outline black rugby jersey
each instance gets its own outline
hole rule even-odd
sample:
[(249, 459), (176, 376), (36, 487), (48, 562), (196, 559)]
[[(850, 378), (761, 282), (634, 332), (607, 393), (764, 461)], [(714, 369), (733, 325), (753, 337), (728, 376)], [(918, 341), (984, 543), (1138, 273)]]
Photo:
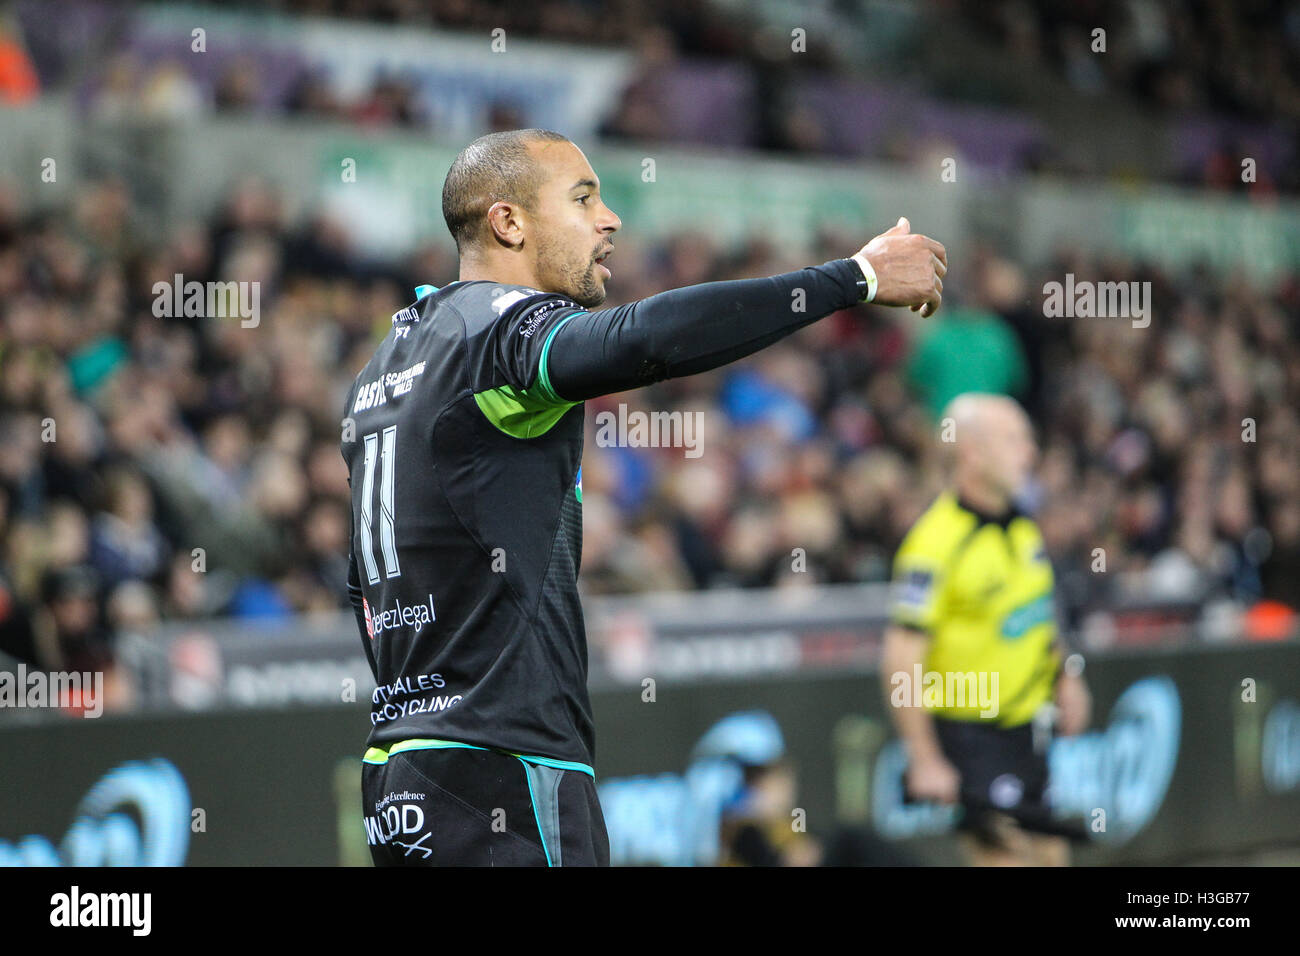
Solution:
[(582, 309), (563, 297), (486, 281), (452, 283), (394, 316), (394, 326), (350, 390), (346, 413), (355, 424), (341, 445), (350, 473), (353, 521), (350, 588), (359, 588), (367, 648), (378, 687), (372, 699), (370, 745), (430, 737), (591, 764), (594, 748), (584, 627), (576, 584), (581, 544), (580, 469), (583, 440), (583, 405), (559, 400), (536, 376), (550, 332)]
[(428, 738), (581, 764), (589, 770), (594, 758), (593, 725), (587, 687), (587, 644), (577, 585), (581, 546), (581, 467), (584, 399), (722, 366), (858, 300), (859, 270), (850, 260), (838, 260), (778, 276), (700, 284), (592, 313), (561, 295), (490, 281), (460, 281), (426, 294), (393, 317), (393, 327), (348, 392), (342, 446), (351, 484), (352, 522), (349, 592), (378, 688), (372, 697), (370, 747)]

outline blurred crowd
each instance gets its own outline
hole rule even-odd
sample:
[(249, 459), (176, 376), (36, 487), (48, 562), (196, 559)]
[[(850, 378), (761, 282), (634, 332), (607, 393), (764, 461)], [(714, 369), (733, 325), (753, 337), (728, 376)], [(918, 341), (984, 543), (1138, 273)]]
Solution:
[[(1067, 4), (1027, 0), (935, 0), (917, 6), (938, 22), (958, 12), (960, 27), (976, 29), (1032, 74), (1053, 71), (1083, 93), (1132, 95), (1165, 110), (1203, 109), (1249, 118), (1300, 120), (1300, 8), (1286, 0), (1079, 0)], [(758, 62), (764, 58), (765, 30), (770, 26), (830, 26), (813, 46), (818, 65), (846, 71), (858, 65), (851, 56), (834, 55), (836, 30), (852, 33), (857, 23), (880, 12), (861, 0), (828, 0), (801, 5), (797, 17), (780, 4), (738, 3), (733, 0), (658, 0), (653, 5), (626, 0), (548, 0), (528, 5), (465, 0), (291, 0), (267, 4), (246, 1), (245, 5), (401, 24), (483, 31), (499, 27), (526, 35), (571, 42), (634, 45), (653, 25), (667, 30), (682, 54)], [(1092, 30), (1106, 29), (1105, 56), (1092, 50)]]
[[(1300, 285), (1292, 275), (1269, 289), (1204, 269), (1173, 276), (1123, 258), (1092, 259), (1068, 250), (1033, 272), (985, 247), (949, 279), (944, 309), (933, 321), (868, 306), (842, 312), (733, 367), (589, 402), (585, 458), (583, 586), (588, 593), (885, 580), (900, 537), (939, 488), (934, 416), (951, 394), (975, 388), (1020, 396), (1039, 429), (1042, 464), (1023, 504), (1039, 516), (1072, 615), (1114, 600), (1124, 571), (1145, 570), (1146, 599), (1300, 602)], [(59, 669), (100, 669), (113, 659), (120, 635), (148, 633), (158, 621), (221, 615), (262, 619), (345, 608), (348, 488), (338, 443), (344, 393), (416, 285), (456, 278), (450, 243), (434, 239), (403, 261), (375, 266), (350, 249), (345, 226), (318, 215), (290, 223), (277, 193), (256, 181), (239, 181), (210, 220), (180, 223), (166, 236), (141, 232), (125, 185), (111, 180), (82, 189), (69, 209), (32, 215), (11, 188), (0, 188), (0, 650)], [(661, 245), (621, 239), (609, 305), (695, 282), (772, 274), (808, 264), (760, 238), (732, 250), (713, 237), (687, 233)], [(1154, 308), (1149, 328), (1120, 319), (1045, 319), (1042, 287), (1068, 273), (1085, 280), (1150, 281)], [(596, 417), (624, 403), (637, 410), (702, 412), (700, 455), (679, 447), (605, 447), (596, 437)], [(179, 273), (187, 280), (259, 281), (260, 319), (161, 317), (155, 288)], [(814, 261), (845, 256), (863, 237), (825, 233)]]
[(499, 28), (510, 34), (557, 41), (607, 45), (633, 44), (641, 32), (655, 22), (666, 23), (689, 49), (725, 56), (743, 53), (754, 40), (748, 23), (729, 16), (710, 0), (657, 0), (652, 5), (636, 0), (542, 0), (528, 4), (489, 0), (280, 0), (269, 3), (246, 0), (244, 7), (272, 7), (296, 14), (329, 16), (418, 27), (428, 27), (484, 33)]
[[(1201, 268), (1176, 277), (1118, 256), (1099, 260), (1066, 250), (1033, 272), (985, 247), (945, 287), (945, 308), (932, 322), (869, 308), (836, 314), (738, 366), (589, 404), (597, 412), (625, 401), (643, 409), (705, 409), (704, 454), (690, 460), (678, 449), (588, 448), (584, 465), (585, 579), (589, 588), (746, 586), (884, 580), (900, 537), (938, 491), (942, 470), (936, 458), (935, 426), (944, 403), (964, 390), (998, 391), (1018, 396), (1037, 425), (1042, 464), (1021, 505), (1037, 514), (1061, 579), (1064, 603), (1073, 624), (1094, 609), (1132, 598), (1193, 601), (1223, 597), (1248, 605), (1265, 598), (1300, 608), (1300, 283), (1290, 276), (1270, 290)], [(621, 277), (630, 271), (643, 284), (617, 290), (634, 298), (664, 286), (777, 272), (802, 265), (757, 242), (732, 259), (698, 235), (628, 261), (630, 241), (620, 243)], [(1148, 328), (1121, 318), (1045, 318), (1043, 285), (1069, 274), (1080, 282), (1150, 282), (1153, 317)], [(825, 235), (818, 257), (831, 259), (856, 246), (853, 237)], [(1141, 596), (1117, 591), (1132, 571), (1143, 572)]]
[[(797, 17), (781, 3), (745, 3), (734, 0), (547, 0), (530, 4), (432, 0), (247, 0), (232, 7), (488, 35), (493, 32), (631, 53), (630, 72), (596, 127), (606, 139), (926, 162), (937, 134), (911, 121), (977, 103), (999, 117), (989, 133), (967, 128), (946, 148), (983, 158), (1001, 171), (1032, 171), (1071, 176), (1145, 176), (1260, 196), (1300, 193), (1300, 10), (1284, 0), (1195, 0), (1091, 0), (1069, 4), (1023, 1), (932, 0), (909, 7), (855, 0), (800, 5)], [(232, 50), (213, 38), (213, 51), (200, 58), (188, 54), (184, 30), (169, 48), (132, 41), (131, 6), (106, 7), (66, 34), (44, 28), (40, 5), (26, 0), (12, 7), (22, 15), (0, 18), (0, 101), (27, 102), (45, 88), (74, 87), (90, 115), (110, 121), (129, 117), (182, 120), (214, 112), (304, 117), (446, 134), (435, 102), (449, 92), (415, 71), (377, 62), (367, 85), (341, 92), (334, 63), (302, 56), (269, 33), (266, 45)], [(1151, 138), (1143, 171), (1125, 165), (1112, 169), (1055, 143), (1042, 126), (1042, 110), (1064, 110), (1083, 127), (1107, 122), (1098, 105), (1113, 102), (1124, 107), (1130, 126), (1144, 110), (1169, 122), (1168, 130)], [(527, 106), (502, 94), (474, 119), (486, 131), (537, 125)], [(104, 19), (90, 47), (74, 37)], [(797, 56), (791, 51), (794, 26), (808, 33)], [(964, 63), (988, 63), (989, 72), (954, 69)], [(699, 87), (704, 106), (681, 107)], [(1255, 160), (1252, 176), (1243, 181), (1242, 158)], [(1104, 52), (1094, 49), (1097, 28), (1105, 29)], [(996, 147), (1019, 130), (1027, 139)]]
[[(963, 21), (1005, 49), (1010, 57), (1033, 71), (1052, 71), (1083, 93), (1132, 95), (1154, 108), (1176, 111), (1204, 110), (1249, 119), (1300, 121), (1300, 8), (1287, 0), (1080, 0), (1069, 3), (1035, 3), (1024, 0), (990, 3), (979, 0), (958, 0)], [(1105, 55), (1095, 55), (1093, 29), (1105, 28)]]

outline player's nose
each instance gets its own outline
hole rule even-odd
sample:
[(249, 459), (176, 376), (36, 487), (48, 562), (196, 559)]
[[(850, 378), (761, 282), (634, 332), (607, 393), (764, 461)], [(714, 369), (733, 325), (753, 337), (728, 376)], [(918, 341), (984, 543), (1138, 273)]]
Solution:
[(598, 225), (599, 230), (603, 233), (612, 233), (621, 229), (621, 219), (607, 206), (602, 203), (604, 213)]

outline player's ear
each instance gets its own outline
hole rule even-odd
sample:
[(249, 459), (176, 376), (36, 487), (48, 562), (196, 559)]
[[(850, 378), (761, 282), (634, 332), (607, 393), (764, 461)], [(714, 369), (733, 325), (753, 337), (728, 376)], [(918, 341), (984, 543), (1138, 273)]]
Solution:
[(521, 245), (523, 241), (523, 224), (521, 220), (523, 209), (506, 201), (497, 201), (488, 209), (487, 218), (493, 238), (499, 243), (513, 247)]

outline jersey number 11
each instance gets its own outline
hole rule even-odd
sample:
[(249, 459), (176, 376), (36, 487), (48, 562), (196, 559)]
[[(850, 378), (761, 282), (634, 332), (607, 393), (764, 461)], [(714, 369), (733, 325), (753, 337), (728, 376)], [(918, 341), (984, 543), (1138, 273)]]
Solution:
[[(373, 508), (373, 496), (376, 459), (380, 459), (380, 507), (379, 522), (380, 540), (387, 579), (399, 577), (401, 573), (395, 545), (394, 522), (394, 484), (396, 425), (389, 425), (380, 433), (371, 433), (364, 436), (364, 474), (362, 490), (362, 519), (360, 526), (363, 554), (369, 585), (377, 584), (380, 580), (374, 549), (372, 527), (374, 519)], [(382, 449), (380, 437), (382, 433)]]

